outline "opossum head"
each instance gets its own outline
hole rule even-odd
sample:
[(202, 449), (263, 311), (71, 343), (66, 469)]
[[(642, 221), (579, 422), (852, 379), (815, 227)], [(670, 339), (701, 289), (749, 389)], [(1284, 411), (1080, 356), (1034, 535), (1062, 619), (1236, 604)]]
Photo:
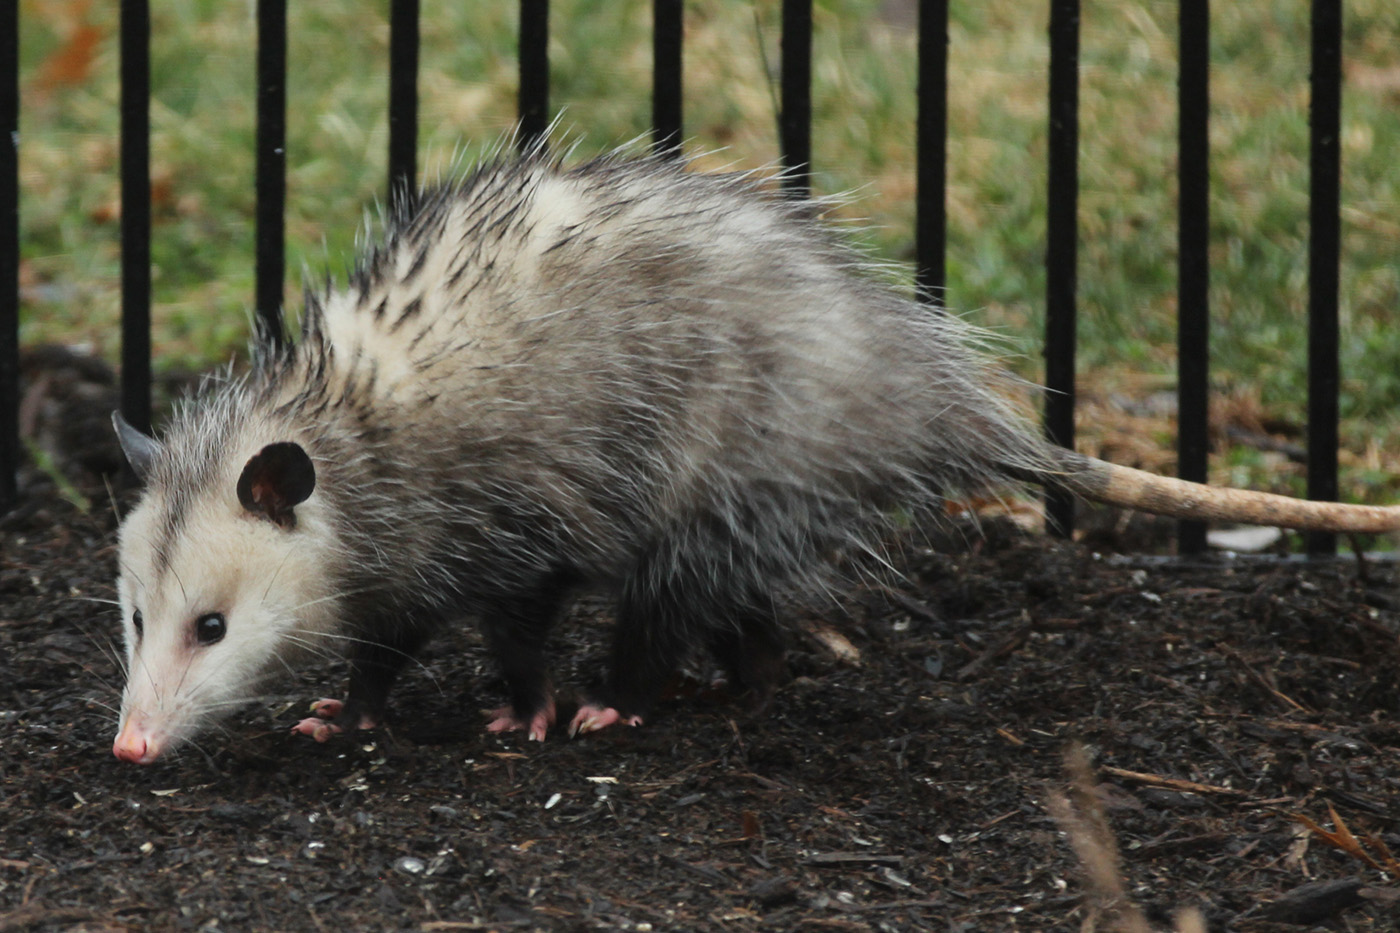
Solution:
[(123, 521), (119, 539), (120, 573), (118, 586), (125, 636), (126, 678), (114, 755), (124, 760), (146, 765), (197, 733), (216, 716), (248, 700), (266, 677), (287, 666), (290, 658), (323, 642), (336, 621), (336, 602), (324, 589), (329, 526), (315, 492), (316, 474), (312, 460), (298, 442), (249, 439), (237, 442), (221, 457), (169, 439), (163, 444), (141, 434), (117, 418), (118, 432), (130, 463), (146, 484), (145, 496)]

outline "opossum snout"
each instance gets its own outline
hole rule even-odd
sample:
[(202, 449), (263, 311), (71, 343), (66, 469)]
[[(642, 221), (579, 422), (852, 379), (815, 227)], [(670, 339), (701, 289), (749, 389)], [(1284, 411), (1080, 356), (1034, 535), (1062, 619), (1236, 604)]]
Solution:
[(135, 717), (130, 717), (123, 725), (113, 744), (113, 753), (118, 759), (138, 764), (150, 764), (159, 757), (165, 745), (165, 740), (161, 735), (151, 732)]

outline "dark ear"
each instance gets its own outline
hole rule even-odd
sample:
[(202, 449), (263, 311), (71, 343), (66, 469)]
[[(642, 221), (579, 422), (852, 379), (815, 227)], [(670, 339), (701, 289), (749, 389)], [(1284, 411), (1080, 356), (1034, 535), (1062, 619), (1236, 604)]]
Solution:
[(161, 445), (152, 438), (142, 433), (127, 422), (119, 411), (113, 411), (112, 420), (120, 445), (127, 460), (139, 479), (143, 481), (147, 480), (153, 464), (162, 451)]
[(283, 529), (292, 529), (296, 522), (292, 508), (309, 498), (315, 486), (315, 471), (311, 460), (301, 446), (292, 442), (278, 442), (265, 447), (247, 462), (237, 484), (237, 495), (243, 507), (254, 514), (263, 515)]

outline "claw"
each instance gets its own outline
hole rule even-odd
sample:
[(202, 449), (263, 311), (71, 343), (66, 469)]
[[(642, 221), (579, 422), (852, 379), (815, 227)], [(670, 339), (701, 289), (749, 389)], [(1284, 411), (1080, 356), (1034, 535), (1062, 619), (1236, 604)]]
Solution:
[(624, 716), (613, 707), (601, 707), (589, 704), (581, 706), (570, 724), (569, 733), (571, 738), (597, 731), (618, 723), (636, 727), (644, 724), (640, 715)]
[(331, 698), (322, 698), (313, 702), (310, 707), (310, 711), (322, 719), (332, 719), (339, 715), (344, 705), (343, 701)]
[[(345, 704), (342, 700), (330, 698), (321, 698), (312, 703), (309, 710), (314, 714), (297, 722), (291, 729), (294, 734), (306, 735), (321, 743), (329, 741), (333, 736), (347, 731), (344, 726), (334, 721), (343, 712)], [(378, 720), (365, 713), (354, 727), (359, 730), (374, 729), (378, 724)]]
[(327, 741), (333, 736), (342, 732), (342, 727), (318, 717), (308, 717), (295, 724), (292, 728), (292, 733), (309, 736), (319, 743), (323, 743)]
[(554, 702), (550, 700), (545, 707), (527, 721), (517, 716), (513, 708), (508, 706), (487, 712), (491, 718), (486, 727), (489, 732), (496, 733), (511, 731), (526, 731), (528, 741), (544, 742), (549, 727), (556, 722), (556, 710)]

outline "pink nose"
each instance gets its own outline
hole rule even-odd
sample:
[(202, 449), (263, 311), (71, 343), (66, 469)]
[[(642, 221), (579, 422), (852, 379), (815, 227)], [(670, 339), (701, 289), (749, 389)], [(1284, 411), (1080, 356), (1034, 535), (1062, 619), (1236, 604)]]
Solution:
[(147, 764), (155, 760), (159, 751), (158, 747), (151, 743), (138, 727), (128, 720), (113, 744), (113, 753), (118, 759), (139, 764)]

